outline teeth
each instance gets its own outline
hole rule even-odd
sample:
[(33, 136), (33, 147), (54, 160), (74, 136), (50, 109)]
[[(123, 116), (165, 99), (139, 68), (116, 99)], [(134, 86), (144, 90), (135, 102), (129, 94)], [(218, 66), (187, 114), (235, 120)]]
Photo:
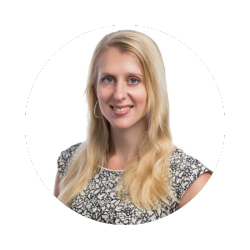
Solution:
[(121, 109), (113, 107), (113, 109), (118, 111), (122, 111), (127, 110), (132, 108), (130, 107), (121, 108)]

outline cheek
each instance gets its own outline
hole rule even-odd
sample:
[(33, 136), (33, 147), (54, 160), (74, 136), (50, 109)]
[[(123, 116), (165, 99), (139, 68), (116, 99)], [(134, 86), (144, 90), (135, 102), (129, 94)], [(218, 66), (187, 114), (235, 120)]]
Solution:
[(108, 91), (104, 90), (100, 88), (99, 88), (97, 92), (97, 96), (99, 100), (99, 101), (103, 101), (103, 102), (107, 100), (109, 96), (109, 95)]
[(144, 93), (140, 93), (140, 94), (136, 96), (136, 101), (139, 105), (144, 106), (148, 105), (147, 104), (147, 95), (145, 91)]

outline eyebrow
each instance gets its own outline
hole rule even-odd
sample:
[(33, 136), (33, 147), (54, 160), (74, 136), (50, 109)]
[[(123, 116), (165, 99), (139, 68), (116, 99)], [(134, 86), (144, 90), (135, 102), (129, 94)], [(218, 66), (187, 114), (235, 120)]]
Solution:
[[(138, 73), (133, 72), (129, 72), (125, 75), (135, 75), (143, 77), (144, 76)], [(114, 75), (108, 72), (102, 72), (101, 75), (101, 77), (105, 75), (109, 75), (112, 76)]]

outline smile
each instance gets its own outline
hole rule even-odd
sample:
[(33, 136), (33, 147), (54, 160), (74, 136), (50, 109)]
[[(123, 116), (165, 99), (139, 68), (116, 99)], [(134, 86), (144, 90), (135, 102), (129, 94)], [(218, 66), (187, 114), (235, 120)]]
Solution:
[(121, 116), (125, 115), (129, 113), (133, 107), (134, 106), (129, 106), (121, 108), (117, 108), (113, 106), (110, 105), (112, 111), (115, 116)]
[(133, 106), (130, 106), (122, 108), (117, 108), (113, 106), (111, 106), (111, 108), (117, 111), (123, 111), (133, 108)]

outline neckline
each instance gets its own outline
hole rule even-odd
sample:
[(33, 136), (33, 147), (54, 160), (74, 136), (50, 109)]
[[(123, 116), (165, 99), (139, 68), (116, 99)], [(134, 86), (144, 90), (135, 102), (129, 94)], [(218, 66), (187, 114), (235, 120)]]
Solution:
[[(106, 170), (112, 172), (123, 172), (126, 170), (112, 170), (105, 168), (101, 166), (101, 169)], [(172, 157), (173, 153), (174, 153), (178, 150), (182, 150), (180, 148), (176, 148), (171, 154), (170, 159)]]
[(102, 169), (107, 170), (113, 172), (123, 172), (125, 170), (113, 170), (105, 168), (101, 166)]

